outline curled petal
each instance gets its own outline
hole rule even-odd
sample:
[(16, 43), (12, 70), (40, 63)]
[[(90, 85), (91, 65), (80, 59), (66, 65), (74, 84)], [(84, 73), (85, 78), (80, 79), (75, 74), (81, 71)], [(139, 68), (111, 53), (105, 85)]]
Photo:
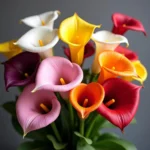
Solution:
[(100, 75), (98, 79), (99, 84), (100, 83), (103, 83), (106, 79), (119, 76), (131, 77), (135, 76), (133, 77), (138, 77), (134, 67), (131, 62), (130, 60), (129, 60), (124, 56), (116, 52), (112, 51), (105, 51), (107, 52), (102, 52), (99, 56), (99, 62), (101, 69)]
[(43, 26), (47, 26), (51, 29), (53, 29), (53, 26), (54, 22), (58, 17), (60, 13), (57, 9), (56, 11), (51, 11), (43, 13), (38, 15), (27, 17), (23, 19), (21, 19), (21, 23), (22, 22), (27, 25), (34, 28), (36, 27)]
[(131, 30), (142, 32), (143, 32), (145, 36), (146, 34), (146, 32), (142, 23), (138, 20), (130, 16), (128, 16), (124, 14), (119, 13), (115, 13), (112, 15), (112, 19), (114, 26), (112, 30), (112, 32), (116, 34), (120, 34), (123, 35), (126, 31)]
[[(79, 84), (80, 84), (83, 78), (83, 74), (82, 70), (79, 65), (72, 63), (68, 60), (64, 58), (60, 57), (57, 57), (53, 56), (53, 57), (43, 60), (39, 67), (36, 78), (36, 86), (33, 91), (33, 92), (40, 89), (47, 89), (52, 91), (61, 92), (66, 92), (70, 90)], [(63, 79), (64, 84), (61, 83), (60, 79)]]
[(120, 53), (124, 55), (126, 57), (131, 61), (135, 61), (138, 60), (138, 55), (134, 52), (133, 51), (121, 46), (118, 46), (115, 50), (115, 51)]
[(70, 96), (70, 101), (72, 105), (77, 111), (80, 117), (80, 118), (84, 119), (87, 118), (90, 113), (94, 111), (99, 107), (103, 100), (104, 96), (104, 91), (103, 87), (100, 84), (93, 82), (89, 84), (86, 84), (88, 85), (82, 83), (82, 84), (79, 85), (72, 90), (71, 89)]
[[(56, 120), (60, 113), (61, 106), (56, 97), (54, 93), (49, 91), (43, 90), (41, 90), (35, 93), (31, 93), (31, 91), (34, 87), (35, 85), (33, 84), (31, 84), (26, 87), (19, 97), (17, 101), (16, 108), (17, 117), (19, 122), (23, 129), (25, 135), (31, 131), (39, 129), (45, 127), (50, 124)], [(41, 107), (40, 108), (40, 104), (43, 104), (49, 108), (49, 112), (45, 113)]]
[[(104, 82), (103, 85), (105, 92), (105, 97), (103, 102), (97, 110), (98, 112), (113, 124), (118, 127), (123, 131), (124, 127), (125, 127), (131, 122), (135, 115), (139, 104), (140, 95), (139, 91), (140, 92), (141, 87), (131, 83), (118, 78), (112, 78), (114, 79), (109, 79)], [(106, 103), (111, 100), (113, 99), (116, 101), (108, 107), (106, 104)]]
[(19, 54), (14, 57), (3, 63), (4, 65), (4, 72), (5, 86), (7, 91), (9, 87), (16, 86), (24, 86), (32, 82), (34, 82), (36, 74), (37, 69), (40, 63), (40, 58), (38, 54), (36, 54), (28, 52), (24, 52)]
[(81, 65), (83, 60), (84, 54), (84, 48), (87, 43), (90, 39), (92, 34), (96, 27), (100, 27), (101, 26), (94, 25), (87, 22), (82, 19), (75, 13), (73, 16), (66, 19), (60, 24), (59, 31), (59, 35), (61, 39), (62, 40), (69, 45), (71, 55), (71, 59), (73, 63), (74, 62), (80, 65)]

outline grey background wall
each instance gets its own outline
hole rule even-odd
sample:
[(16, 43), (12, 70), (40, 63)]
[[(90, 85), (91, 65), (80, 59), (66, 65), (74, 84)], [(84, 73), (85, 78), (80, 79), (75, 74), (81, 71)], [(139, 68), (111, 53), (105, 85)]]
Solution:
[[(115, 12), (120, 12), (137, 18), (142, 21), (147, 31), (148, 37), (144, 37), (143, 33), (133, 32), (129, 32), (125, 35), (129, 40), (130, 44), (130, 48), (136, 51), (139, 55), (140, 59), (149, 71), (150, 69), (149, 63), (150, 49), (150, 9), (149, 11), (150, 1), (148, 0), (86, 0), (26, 0), (0, 0), (0, 42), (8, 41), (9, 40), (18, 38), (28, 30), (29, 28), (24, 25), (20, 25), (19, 22), (20, 19), (28, 16), (41, 13), (47, 11), (56, 9), (61, 11), (61, 15), (59, 19), (55, 23), (55, 27), (58, 27), (60, 22), (65, 18), (72, 15), (75, 11), (83, 18), (88, 21), (95, 24), (102, 24), (102, 29), (111, 30), (112, 26), (111, 18), (111, 14)], [(150, 101), (149, 96), (150, 82), (149, 77), (145, 83), (145, 88), (141, 92), (141, 99), (139, 108), (136, 117), (137, 121), (137, 125), (132, 125), (126, 128), (123, 136), (117, 128), (115, 132), (119, 133), (122, 137), (129, 140), (135, 144), (139, 150), (149, 150), (150, 144)], [(4, 110), (0, 109), (0, 150), (16, 150), (17, 147), (23, 140), (14, 130), (11, 125), (10, 116)], [(18, 92), (16, 88), (11, 88), (10, 92), (6, 92), (4, 88), (3, 71), (3, 67), (4, 66), (0, 65), (0, 104), (7, 101), (13, 100), (15, 96)], [(60, 42), (55, 48), (55, 54), (62, 56), (64, 51), (61, 48), (62, 43)], [(92, 61), (92, 57), (86, 61), (85, 67), (91, 66)], [(1, 61), (5, 60), (4, 56), (0, 56)]]

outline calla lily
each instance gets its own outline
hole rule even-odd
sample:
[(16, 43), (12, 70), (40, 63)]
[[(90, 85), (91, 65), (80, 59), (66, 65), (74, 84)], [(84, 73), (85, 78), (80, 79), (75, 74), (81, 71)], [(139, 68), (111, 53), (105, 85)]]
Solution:
[(20, 48), (12, 43), (17, 42), (14, 40), (12, 40), (7, 42), (1, 43), (0, 44), (0, 53), (1, 53), (9, 59), (22, 52), (21, 48)]
[(135, 61), (138, 60), (138, 55), (134, 52), (133, 51), (121, 46), (119, 46), (114, 50), (117, 52), (122, 54), (126, 57), (131, 61)]
[[(88, 42), (85, 46), (84, 53), (84, 59), (89, 57), (93, 55), (95, 53), (95, 49), (93, 43), (92, 42)], [(64, 50), (65, 55), (67, 56), (69, 60), (71, 60), (70, 49), (69, 48), (64, 46), (63, 48)]]
[(104, 98), (104, 91), (103, 87), (100, 84), (93, 82), (89, 84), (84, 84), (82, 83), (76, 87), (72, 90), (71, 89), (70, 96), (70, 101), (72, 105), (77, 111), (79, 115), (79, 117), (83, 119), (87, 118), (90, 113), (94, 111), (99, 107), (102, 102)]
[(128, 81), (137, 80), (141, 82), (142, 85), (145, 80), (146, 80), (147, 76), (147, 71), (144, 65), (138, 60), (137, 61), (133, 61), (132, 63), (136, 71), (138, 76), (139, 76), (139, 78), (133, 77), (124, 77), (122, 78)]
[(18, 120), (24, 132), (24, 136), (28, 133), (34, 130), (36, 130), (47, 126), (56, 120), (60, 113), (61, 106), (56, 97), (54, 93), (50, 91), (44, 90), (39, 91), (35, 93), (31, 93), (31, 91), (34, 87), (35, 85), (33, 84), (31, 84), (26, 87), (25, 88), (19, 97), (16, 104), (16, 112)]
[(92, 66), (92, 71), (94, 74), (98, 74), (100, 71), (99, 65), (98, 62), (98, 57), (101, 52), (105, 50), (115, 50), (115, 49), (118, 45), (122, 43), (126, 43), (128, 47), (129, 44), (127, 38), (123, 36), (114, 34), (108, 31), (102, 30), (104, 31), (99, 31), (93, 34), (92, 36), (92, 40), (95, 42), (96, 46), (96, 51), (94, 60)]
[(38, 28), (34, 28), (29, 31), (22, 36), (15, 44), (22, 48), (23, 49), (27, 51), (35, 53), (39, 53), (42, 58), (45, 58), (51, 56), (52, 49), (57, 43), (59, 39), (57, 33), (57, 29), (51, 30), (49, 28), (45, 27), (36, 27)]
[(142, 32), (143, 32), (145, 36), (146, 34), (146, 32), (142, 23), (138, 20), (130, 16), (128, 16), (124, 14), (119, 13), (115, 13), (112, 15), (112, 19), (114, 26), (112, 30), (113, 33), (122, 35), (126, 33), (128, 30), (132, 30)]
[(47, 26), (51, 29), (53, 29), (53, 26), (54, 22), (58, 17), (60, 13), (61, 12), (57, 10), (55, 11), (51, 11), (43, 13), (38, 15), (27, 17), (21, 20), (21, 22), (22, 22), (27, 25), (34, 28), (36, 27), (43, 26)]
[(109, 79), (103, 83), (103, 85), (105, 92), (105, 97), (103, 102), (97, 110), (98, 112), (113, 124), (118, 127), (123, 131), (124, 127), (126, 127), (132, 120), (135, 115), (136, 112), (139, 104), (140, 92), (141, 87), (131, 83), (118, 78), (111, 78), (113, 79)]
[(60, 92), (66, 92), (72, 89), (81, 83), (81, 82), (83, 78), (83, 74), (82, 70), (78, 64), (72, 63), (68, 60), (62, 57), (58, 57), (54, 56), (53, 57), (43, 60), (40, 65), (36, 76), (36, 86), (32, 92), (34, 92), (41, 89), (46, 89), (51, 91)]
[(38, 54), (36, 54), (28, 52), (24, 52), (19, 54), (14, 57), (3, 63), (4, 65), (4, 72), (5, 86), (7, 91), (9, 87), (16, 86), (24, 86), (32, 82), (34, 82), (36, 74), (37, 69), (40, 63), (40, 58)]
[(76, 63), (80, 65), (82, 64), (84, 56), (84, 48), (86, 44), (87, 44), (90, 39), (92, 34), (96, 27), (100, 27), (101, 26), (91, 24), (87, 22), (82, 19), (75, 13), (73, 16), (66, 19), (60, 24), (59, 31), (59, 35), (62, 41), (63, 41), (69, 45), (71, 56), (71, 61)]
[(129, 60), (124, 56), (123, 55), (118, 53), (118, 52), (111, 51), (107, 51), (102, 53), (99, 55), (99, 65), (100, 63), (101, 70), (98, 80), (99, 83), (103, 83), (106, 79), (111, 78), (113, 78), (118, 76), (125, 77), (123, 76), (128, 77), (138, 77), (135, 69), (133, 65), (130, 60)]

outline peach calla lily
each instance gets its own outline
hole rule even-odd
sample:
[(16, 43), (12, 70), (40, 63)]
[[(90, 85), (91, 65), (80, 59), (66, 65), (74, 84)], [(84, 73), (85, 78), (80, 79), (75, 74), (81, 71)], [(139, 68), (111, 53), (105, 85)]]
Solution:
[(58, 17), (60, 13), (60, 11), (56, 10), (55, 11), (51, 11), (43, 13), (38, 15), (27, 17), (23, 19), (21, 19), (21, 23), (22, 22), (27, 25), (34, 28), (36, 27), (43, 26), (47, 26), (51, 29), (53, 29), (53, 26), (54, 22)]
[(82, 19), (75, 13), (73, 16), (66, 19), (60, 24), (59, 31), (59, 35), (62, 41), (63, 41), (69, 45), (71, 56), (71, 61), (80, 65), (81, 65), (84, 57), (84, 48), (86, 44), (87, 44), (90, 39), (92, 34), (97, 26), (98, 27), (100, 28), (100, 24), (99, 26), (97, 25), (91, 24), (87, 22)]
[(87, 118), (90, 113), (94, 111), (99, 107), (102, 102), (104, 98), (104, 91), (103, 87), (100, 84), (93, 82), (89, 84), (84, 84), (82, 83), (76, 87), (72, 90), (71, 89), (70, 96), (70, 101), (72, 105), (77, 111), (79, 115), (79, 117), (83, 119)]
[(134, 67), (130, 60), (129, 60), (124, 56), (123, 55), (118, 53), (118, 52), (111, 51), (107, 51), (102, 53), (99, 55), (99, 65), (100, 63), (101, 70), (98, 80), (99, 83), (103, 83), (106, 79), (115, 77), (119, 76), (123, 77), (121, 76), (130, 77), (138, 77), (138, 76)]
[(0, 53), (1, 53), (9, 59), (22, 52), (22, 49), (18, 47), (19, 46), (12, 44), (16, 42), (16, 40), (12, 40), (7, 42), (1, 43), (0, 44)]
[(96, 51), (94, 60), (92, 66), (92, 72), (95, 74), (97, 74), (101, 71), (100, 70), (98, 62), (98, 57), (101, 52), (105, 50), (115, 50), (115, 49), (118, 45), (122, 43), (126, 43), (128, 47), (129, 44), (127, 38), (121, 35), (117, 35), (112, 33), (108, 31), (102, 30), (104, 31), (99, 31), (93, 34), (92, 36), (92, 40), (95, 42), (96, 46)]
[(59, 39), (58, 36), (57, 29), (54, 29), (52, 30), (44, 26), (45, 27), (40, 27), (34, 28), (30, 30), (21, 37), (15, 44), (27, 51), (35, 53), (39, 53), (42, 58), (46, 58), (50, 56), (51, 56), (52, 49), (57, 43)]

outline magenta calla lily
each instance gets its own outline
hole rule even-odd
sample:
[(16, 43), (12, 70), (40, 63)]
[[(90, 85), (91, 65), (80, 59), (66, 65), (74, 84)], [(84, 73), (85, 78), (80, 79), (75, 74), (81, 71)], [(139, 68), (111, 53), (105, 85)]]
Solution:
[[(85, 46), (84, 51), (84, 59), (89, 57), (93, 55), (95, 52), (94, 44), (92, 42), (88, 42)], [(65, 55), (67, 56), (70, 61), (71, 59), (70, 51), (69, 47), (64, 47), (66, 46), (63, 47)]]
[(121, 34), (121, 35), (125, 34), (128, 30), (132, 30), (141, 32), (145, 33), (143, 34), (146, 35), (146, 32), (142, 23), (138, 20), (130, 16), (128, 16), (124, 14), (118, 13), (114, 13), (112, 16), (112, 20), (114, 25), (112, 31), (113, 33), (117, 34)]
[(66, 58), (53, 56), (54, 57), (47, 58), (41, 62), (41, 63), (38, 70), (36, 78), (36, 86), (32, 92), (34, 92), (41, 89), (45, 89), (58, 92), (66, 92), (72, 89), (79, 84), (80, 84), (83, 78), (83, 72), (79, 65), (72, 63), (68, 60)]
[(103, 103), (104, 104), (101, 104), (97, 111), (109, 121), (113, 124), (118, 127), (123, 131), (124, 127), (125, 127), (131, 122), (134, 117), (137, 110), (139, 104), (140, 94), (139, 94), (141, 87), (131, 83), (123, 80), (119, 78), (113, 78), (106, 80), (103, 84), (103, 85), (105, 92), (105, 97)]
[(40, 56), (38, 54), (34, 53), (27, 52), (23, 52), (16, 56), (3, 63), (4, 65), (4, 72), (5, 86), (7, 91), (9, 87), (16, 86), (24, 86), (35, 81), (36, 72), (38, 67), (40, 63)]
[(135, 61), (138, 60), (138, 55), (136, 53), (129, 49), (121, 46), (119, 46), (114, 50), (117, 52), (122, 54), (126, 57), (131, 61)]
[[(31, 90), (36, 86), (33, 84), (31, 84), (26, 87), (25, 88), (19, 97), (18, 101), (17, 99), (16, 109), (17, 117), (20, 124), (23, 129), (24, 133), (24, 136), (28, 133), (34, 130), (36, 130), (47, 126), (56, 120), (60, 113), (61, 106), (54, 93), (50, 91), (45, 90), (41, 90), (35, 93), (31, 93)], [(43, 104), (49, 108), (49, 112), (45, 113), (43, 109), (39, 106), (42, 104)]]

